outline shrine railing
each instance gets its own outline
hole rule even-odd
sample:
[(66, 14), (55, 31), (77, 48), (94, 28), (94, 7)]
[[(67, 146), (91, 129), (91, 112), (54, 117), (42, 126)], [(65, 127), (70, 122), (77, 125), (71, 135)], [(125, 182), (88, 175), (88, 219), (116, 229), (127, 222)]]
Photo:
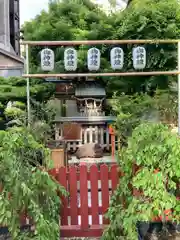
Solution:
[(81, 109), (80, 112), (80, 116), (105, 116), (105, 112), (100, 110), (98, 111), (99, 110), (93, 111), (94, 110)]
[[(81, 139), (67, 141), (67, 150), (70, 151), (70, 150), (75, 151), (79, 148), (78, 147), (84, 144), (91, 143), (97, 143), (101, 145), (105, 151), (111, 151), (112, 144), (111, 141), (111, 135), (110, 135), (108, 127), (100, 126), (89, 126), (87, 127), (82, 127), (81, 134)], [(115, 142), (116, 146), (118, 146), (118, 141), (117, 136)]]

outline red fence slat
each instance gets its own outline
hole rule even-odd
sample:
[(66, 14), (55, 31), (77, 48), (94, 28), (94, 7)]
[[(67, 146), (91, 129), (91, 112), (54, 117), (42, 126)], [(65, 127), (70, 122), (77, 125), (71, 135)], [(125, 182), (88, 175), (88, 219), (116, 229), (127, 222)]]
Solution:
[(98, 225), (99, 223), (99, 214), (98, 209), (99, 205), (98, 200), (98, 169), (96, 165), (92, 165), (90, 169), (90, 174), (91, 190), (91, 201), (92, 217), (92, 224), (94, 225)]
[(77, 192), (77, 180), (76, 171), (76, 167), (70, 167), (69, 172), (69, 181), (70, 197), (70, 211), (71, 221), (71, 225), (78, 225), (78, 209)]
[(116, 190), (117, 186), (119, 182), (119, 178), (118, 169), (117, 165), (113, 165), (111, 168), (110, 172), (111, 176), (112, 186), (112, 191)]
[[(87, 237), (91, 237), (98, 238), (102, 236), (103, 231), (107, 226), (108, 220), (103, 217), (103, 224), (100, 223), (99, 218), (102, 215), (106, 213), (109, 206), (109, 198), (110, 192), (115, 190), (119, 181), (121, 175), (118, 168), (115, 164), (109, 168), (109, 166), (105, 164), (100, 166), (100, 171), (98, 166), (94, 164), (90, 168), (88, 171), (87, 166), (80, 166), (78, 169), (74, 166), (65, 168), (65, 167), (56, 168), (48, 171), (50, 175), (58, 181), (60, 185), (64, 187), (69, 193), (69, 197), (64, 197), (58, 192), (62, 202), (60, 214), (61, 218), (61, 224), (60, 228), (61, 234), (61, 238), (74, 237), (80, 238)], [(33, 221), (28, 216), (25, 211), (25, 213), (20, 214), (21, 225), (30, 224), (35, 228)], [(100, 201), (99, 196), (100, 191), (102, 195), (102, 206), (99, 206)], [(92, 216), (92, 224), (89, 223), (89, 216)], [(78, 220), (78, 216), (81, 216), (81, 224), (79, 224)], [(78, 204), (78, 195), (80, 195), (80, 204)], [(90, 200), (88, 194), (91, 191), (91, 198)], [(101, 181), (101, 186), (98, 186), (98, 181)], [(109, 185), (109, 181), (111, 181), (111, 188)], [(11, 195), (9, 192), (8, 196), (10, 199)], [(68, 221), (71, 216), (71, 223)], [(79, 182), (80, 184), (80, 192), (79, 189)], [(91, 199), (91, 205), (89, 203)], [(1, 185), (0, 190), (1, 192)]]
[(82, 238), (83, 239), (100, 239), (103, 233), (103, 226), (97, 225), (92, 225), (88, 230), (84, 230), (79, 226), (68, 226), (66, 227), (62, 226), (61, 229), (61, 239), (65, 240), (66, 239), (78, 239), (78, 240)]
[[(108, 172), (108, 166), (106, 165), (101, 165), (100, 170), (101, 181), (102, 197), (102, 205), (104, 215), (106, 213), (109, 206), (109, 189)], [(108, 224), (108, 220), (104, 217), (103, 218), (103, 224)]]
[[(68, 210), (67, 212), (68, 205), (67, 198), (63, 197), (62, 197), (62, 205), (60, 214), (61, 218), (61, 225), (67, 226), (68, 224)], [(60, 169), (59, 167), (59, 172), (58, 179), (60, 184), (67, 190), (67, 184), (66, 173), (66, 169), (65, 167), (61, 167)]]
[(84, 229), (88, 229), (88, 192), (87, 171), (88, 171), (86, 166), (81, 166), (80, 169), (80, 196), (81, 212), (81, 228)]

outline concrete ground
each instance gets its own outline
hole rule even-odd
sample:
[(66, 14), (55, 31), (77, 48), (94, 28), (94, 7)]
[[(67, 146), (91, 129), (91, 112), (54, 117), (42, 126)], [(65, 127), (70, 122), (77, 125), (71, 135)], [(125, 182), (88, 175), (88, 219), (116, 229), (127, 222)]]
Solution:
[[(103, 158), (99, 158), (96, 162), (95, 160), (95, 163), (102, 163), (107, 164), (112, 163), (112, 157), (111, 155), (106, 155), (108, 156), (103, 156)], [(76, 158), (76, 156), (72, 156), (71, 159), (71, 160), (67, 161), (70, 163), (68, 164), (79, 163), (80, 162), (79, 159)], [(118, 156), (115, 156), (115, 160), (113, 162), (118, 162)]]
[(101, 238), (61, 238), (61, 240), (99, 240)]

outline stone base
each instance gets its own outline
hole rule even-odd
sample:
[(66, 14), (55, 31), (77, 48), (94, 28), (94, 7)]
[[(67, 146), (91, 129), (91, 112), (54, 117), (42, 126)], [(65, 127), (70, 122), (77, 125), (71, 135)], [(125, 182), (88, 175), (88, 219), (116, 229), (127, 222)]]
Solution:
[(147, 234), (144, 239), (141, 240), (180, 240), (180, 234), (175, 232), (174, 233), (165, 235), (164, 233), (160, 234), (162, 233), (156, 234), (158, 233)]
[(139, 236), (138, 240), (180, 240), (180, 236), (179, 225), (175, 225), (171, 223), (166, 223), (165, 228), (164, 230), (161, 222), (150, 222), (152, 223), (145, 222), (141, 222), (139, 223), (138, 224), (138, 228)]

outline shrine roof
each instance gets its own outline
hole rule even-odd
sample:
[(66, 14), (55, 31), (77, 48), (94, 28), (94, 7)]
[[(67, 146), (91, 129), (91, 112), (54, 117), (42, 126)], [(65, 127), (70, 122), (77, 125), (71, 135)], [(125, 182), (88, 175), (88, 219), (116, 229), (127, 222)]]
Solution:
[(90, 85), (86, 84), (82, 86), (76, 87), (75, 92), (75, 96), (83, 97), (92, 96), (102, 96), (102, 97), (106, 96), (106, 93), (104, 88), (100, 86), (94, 85)]
[(54, 123), (63, 122), (63, 123), (68, 122), (78, 122), (85, 123), (89, 122), (100, 123), (111, 123), (115, 121), (116, 119), (116, 117), (114, 116), (75, 116), (73, 117), (61, 117), (57, 118), (53, 121)]

